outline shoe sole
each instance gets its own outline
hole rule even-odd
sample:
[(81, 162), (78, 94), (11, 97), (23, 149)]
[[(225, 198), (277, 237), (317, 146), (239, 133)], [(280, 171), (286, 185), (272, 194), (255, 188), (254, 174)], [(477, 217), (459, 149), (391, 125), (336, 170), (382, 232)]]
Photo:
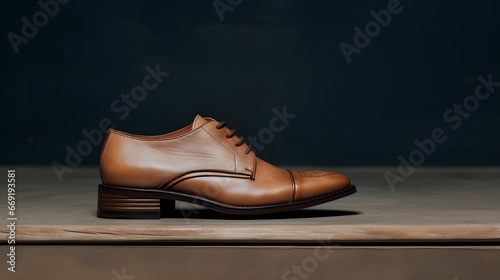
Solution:
[(170, 191), (146, 189), (140, 189), (120, 187), (104, 185), (99, 185), (98, 203), (97, 216), (103, 218), (155, 219), (171, 216), (175, 210), (175, 200), (196, 204), (222, 213), (240, 215), (251, 215), (266, 214), (300, 209), (332, 201), (352, 194), (357, 191), (354, 185), (345, 188), (332, 193), (312, 198), (307, 200), (288, 203), (259, 206), (237, 206), (221, 203), (201, 197), (191, 195), (175, 193)]

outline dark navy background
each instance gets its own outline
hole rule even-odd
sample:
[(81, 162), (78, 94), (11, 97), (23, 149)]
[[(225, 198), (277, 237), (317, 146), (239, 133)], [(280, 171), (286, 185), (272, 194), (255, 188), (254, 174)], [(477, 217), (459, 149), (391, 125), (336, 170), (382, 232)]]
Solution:
[[(183, 127), (191, 122), (197, 113), (223, 120), (241, 136), (256, 135), (274, 116), (272, 109), (286, 106), (289, 113), (298, 115), (257, 155), (275, 164), (346, 165), (397, 165), (400, 153), (405, 157), (416, 148), (413, 140), (428, 138), (433, 128), (442, 127), (449, 137), (425, 161), (424, 165), (500, 165), (500, 89), (480, 104), (479, 108), (454, 131), (443, 120), (443, 112), (473, 93), (479, 76), (493, 73), (493, 80), (500, 81), (500, 1), (400, 1), (404, 11), (393, 16), (391, 22), (348, 64), (339, 47), (342, 41), (353, 45), (354, 26), (362, 28), (373, 19), (369, 12), (387, 8), (388, 1), (244, 1), (231, 12), (225, 12), (222, 23), (211, 1), (73, 1), (60, 7), (59, 12), (25, 45), (21, 45), (16, 55), (6, 35), (10, 32), (21, 34), (22, 16), (30, 19), (40, 8), (36, 1), (3, 1), (1, 11), (1, 60), (0, 87), (2, 108), (0, 112), (1, 131), (0, 164), (50, 164), (55, 161), (65, 164), (66, 146), (74, 147), (83, 139), (82, 130), (97, 128), (99, 120), (109, 116), (117, 129), (140, 134), (161, 134)], [(111, 103), (123, 93), (129, 94), (133, 87), (140, 84), (146, 72), (145, 67), (158, 65), (170, 75), (122, 121), (110, 109)], [(81, 157), (84, 165), (97, 165), (99, 146), (89, 156)]]

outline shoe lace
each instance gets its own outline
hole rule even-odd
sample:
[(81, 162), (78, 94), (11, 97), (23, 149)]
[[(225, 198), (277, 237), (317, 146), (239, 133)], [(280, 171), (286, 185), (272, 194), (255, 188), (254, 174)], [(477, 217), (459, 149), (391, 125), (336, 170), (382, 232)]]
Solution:
[[(232, 138), (234, 135), (235, 137), (236, 132), (234, 129), (230, 129), (230, 133), (226, 135), (226, 138)], [(238, 137), (239, 139), (240, 140), (235, 143), (235, 146), (240, 146), (244, 144), (244, 137)], [(221, 129), (226, 126), (226, 125), (225, 121), (221, 121), (216, 127), (217, 129)], [(245, 154), (249, 154), (252, 148), (252, 145), (248, 145), (247, 143), (247, 149), (245, 150)]]

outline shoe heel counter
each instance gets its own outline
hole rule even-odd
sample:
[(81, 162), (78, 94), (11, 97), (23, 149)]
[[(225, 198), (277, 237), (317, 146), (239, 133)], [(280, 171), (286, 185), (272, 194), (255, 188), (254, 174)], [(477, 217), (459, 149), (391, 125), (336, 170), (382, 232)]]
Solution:
[(114, 130), (110, 128), (107, 132), (105, 137), (103, 143), (100, 153), (99, 162), (99, 169), (102, 183), (104, 184), (108, 183), (108, 179), (110, 174), (107, 174), (111, 171), (110, 168), (110, 162), (108, 153), (106, 153), (107, 148), (110, 146), (110, 138), (112, 138), (112, 134), (113, 135), (117, 136), (113, 133)]

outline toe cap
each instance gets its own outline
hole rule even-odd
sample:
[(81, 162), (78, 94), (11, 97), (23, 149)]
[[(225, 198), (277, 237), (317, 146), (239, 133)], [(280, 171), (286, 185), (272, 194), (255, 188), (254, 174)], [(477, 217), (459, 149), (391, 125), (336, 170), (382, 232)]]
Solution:
[(348, 177), (338, 173), (330, 171), (292, 171), (295, 183), (295, 190), (294, 201), (306, 200), (323, 195), (332, 193), (348, 187), (352, 184)]

